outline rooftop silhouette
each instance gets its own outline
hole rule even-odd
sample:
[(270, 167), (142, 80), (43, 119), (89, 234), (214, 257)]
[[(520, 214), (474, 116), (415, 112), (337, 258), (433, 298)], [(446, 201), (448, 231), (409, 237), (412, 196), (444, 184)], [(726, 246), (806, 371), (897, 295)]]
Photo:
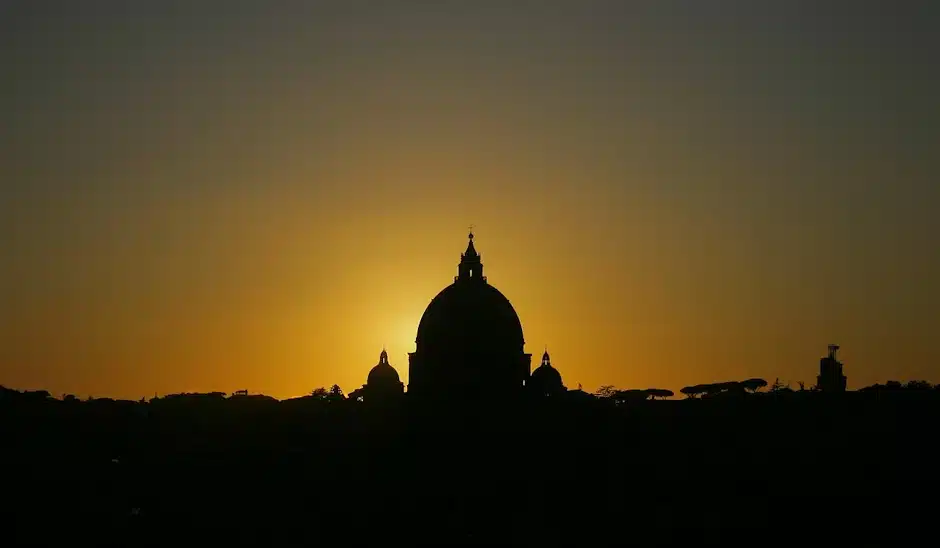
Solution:
[(504, 1), (252, 2), (0, 1), (0, 453), (0, 546), (452, 546), (605, 546), (763, 544), (894, 547), (929, 543), (939, 453), (932, 432), (940, 416), (940, 347), (934, 341), (940, 303), (939, 2)]
[[(940, 387), (925, 381), (892, 381), (849, 392), (836, 344), (820, 359), (816, 386), (752, 378), (686, 386), (680, 390), (602, 386), (594, 392), (567, 388), (546, 347), (537, 368), (531, 371), (520, 319), (507, 298), (488, 282), (471, 232), (454, 280), (432, 300), (418, 325), (407, 390), (384, 347), (362, 386), (346, 394), (339, 385), (314, 389), (306, 396), (281, 401), (248, 391), (174, 394), (137, 401), (52, 396), (47, 392), (0, 389), (0, 419), (4, 469), (17, 471), (3, 504), (17, 526), (16, 541), (135, 543), (142, 539), (159, 545), (174, 541), (295, 543), (352, 541), (421, 544), (556, 544), (678, 540), (689, 529), (704, 539), (740, 538), (742, 531), (765, 532), (796, 523), (811, 523), (814, 538), (900, 539), (913, 530), (904, 525), (925, 511), (908, 504), (914, 494), (934, 486), (929, 471), (938, 454), (925, 433), (940, 416)], [(51, 518), (62, 526), (44, 529)]]

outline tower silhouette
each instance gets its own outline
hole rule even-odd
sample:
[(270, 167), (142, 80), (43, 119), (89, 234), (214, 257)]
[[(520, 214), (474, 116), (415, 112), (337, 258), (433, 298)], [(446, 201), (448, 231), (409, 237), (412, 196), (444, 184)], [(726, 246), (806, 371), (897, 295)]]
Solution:
[(846, 388), (847, 377), (843, 374), (843, 364), (837, 358), (836, 354), (840, 347), (831, 343), (828, 347), (828, 355), (820, 360), (820, 371), (817, 380), (817, 385), (820, 390), (826, 392), (844, 392)]

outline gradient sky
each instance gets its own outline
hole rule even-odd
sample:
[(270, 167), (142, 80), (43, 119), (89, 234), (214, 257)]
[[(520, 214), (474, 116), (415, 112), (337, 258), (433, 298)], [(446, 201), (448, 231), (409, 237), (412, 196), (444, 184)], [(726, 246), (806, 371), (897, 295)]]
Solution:
[(940, 381), (940, 351), (932, 340), (940, 323), (940, 134), (940, 9), (936, 2), (704, 1), (260, 1), (0, 0), (0, 384), (15, 388), (135, 399), (157, 393), (247, 389), (283, 398), (336, 382), (348, 391), (361, 385), (384, 344), (404, 380), (418, 320), (432, 296), (452, 281), (470, 223), (489, 278), (515, 305), (536, 363), (545, 343), (569, 387), (678, 388), (689, 384), (756, 377), (813, 383), (827, 343), (840, 343), (851, 389), (890, 379)]

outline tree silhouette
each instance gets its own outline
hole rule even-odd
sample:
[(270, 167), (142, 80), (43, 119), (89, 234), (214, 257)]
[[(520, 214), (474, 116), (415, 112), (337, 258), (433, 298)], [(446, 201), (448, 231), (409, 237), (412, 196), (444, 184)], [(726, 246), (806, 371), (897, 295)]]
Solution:
[(46, 390), (36, 390), (30, 391), (23, 392), (23, 396), (31, 400), (38, 401), (46, 400), (51, 398), (51, 394)]
[(663, 389), (651, 388), (646, 390), (648, 395), (651, 399), (660, 398), (669, 398), (674, 396), (674, 392), (667, 389)]
[(628, 389), (626, 390), (621, 390), (616, 392), (612, 397), (617, 403), (634, 403), (647, 400), (648, 394), (646, 390), (634, 389)]
[(333, 384), (330, 389), (326, 399), (332, 402), (345, 400), (346, 398), (341, 388), (337, 384)]
[(767, 381), (761, 378), (753, 378), (740, 382), (741, 386), (746, 390), (751, 393), (756, 393), (768, 385)]

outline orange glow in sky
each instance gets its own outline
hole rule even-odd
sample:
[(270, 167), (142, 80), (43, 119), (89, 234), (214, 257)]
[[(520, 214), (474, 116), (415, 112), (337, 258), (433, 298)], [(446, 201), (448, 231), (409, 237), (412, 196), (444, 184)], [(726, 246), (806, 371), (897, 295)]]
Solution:
[(52, 15), (27, 6), (10, 9), (0, 30), (13, 44), (0, 54), (13, 87), (2, 108), (0, 221), (0, 385), (134, 399), (173, 392), (247, 389), (284, 398), (336, 383), (348, 392), (362, 384), (383, 346), (406, 383), (407, 359), (423, 309), (453, 278), (472, 223), (489, 281), (511, 300), (522, 320), (528, 351), (538, 357), (546, 344), (568, 387), (679, 388), (691, 384), (756, 377), (813, 383), (827, 343), (839, 343), (851, 389), (890, 379), (940, 381), (940, 352), (932, 341), (940, 302), (940, 258), (929, 236), (939, 234), (936, 154), (925, 131), (938, 89), (929, 60), (891, 47), (865, 47), (865, 39), (897, 43), (848, 21), (838, 40), (803, 20), (758, 18), (738, 28), (716, 10), (690, 16), (660, 8), (629, 14), (625, 4), (547, 3), (543, 12), (518, 14), (508, 8), (400, 2), (398, 8), (356, 12), (340, 7), (269, 8), (232, 0), (234, 8), (207, 15), (210, 8), (89, 13), (67, 7)]

